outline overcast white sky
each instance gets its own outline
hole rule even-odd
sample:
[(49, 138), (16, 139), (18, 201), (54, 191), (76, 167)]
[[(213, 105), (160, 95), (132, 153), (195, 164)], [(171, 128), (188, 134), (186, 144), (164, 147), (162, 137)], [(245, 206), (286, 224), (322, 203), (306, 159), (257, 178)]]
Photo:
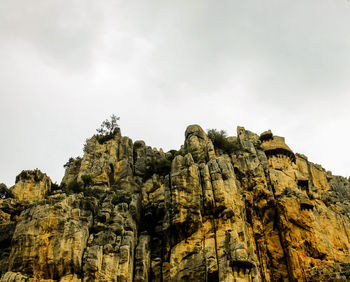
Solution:
[(204, 129), (213, 128), (222, 129), (235, 136), (237, 124), (257, 133), (270, 129), (277, 135), (284, 136), (288, 145), (295, 151), (307, 155), (310, 161), (318, 163), (335, 174), (350, 176), (349, 141), (350, 95), (350, 2), (346, 0), (248, 0), (212, 1), (204, 0), (150, 1), (36, 0), (1, 0), (0, 5), (0, 181), (10, 186), (14, 184), (15, 176), (25, 169), (39, 168), (55, 181), (60, 182), (64, 173), (63, 164), (71, 157), (81, 156), (85, 139), (93, 134), (102, 121), (114, 113), (120, 117), (121, 133), (135, 140), (142, 139), (149, 145), (166, 150), (179, 148), (184, 140), (184, 132), (188, 124), (200, 124)]

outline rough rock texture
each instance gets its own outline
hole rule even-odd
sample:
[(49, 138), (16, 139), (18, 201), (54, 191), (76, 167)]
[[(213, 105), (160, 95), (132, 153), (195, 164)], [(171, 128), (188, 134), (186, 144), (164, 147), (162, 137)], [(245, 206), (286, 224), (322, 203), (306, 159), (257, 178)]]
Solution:
[(47, 200), (40, 201), (35, 205), (23, 211), (19, 217), (12, 239), (12, 246), (9, 261), (9, 269), (13, 272), (20, 272), (39, 281), (43, 279), (56, 279), (68, 276), (72, 277), (81, 275), (82, 267), (82, 257), (86, 248), (86, 244), (89, 234), (89, 228), (92, 224), (92, 219), (94, 201), (88, 198), (84, 198), (82, 194), (68, 196), (64, 195), (53, 197)]
[(282, 137), (274, 136), (270, 130), (259, 135), (237, 127), (237, 136), (226, 138), (231, 145), (224, 149), (215, 147), (199, 125), (191, 125), (186, 130), (184, 144), (179, 151), (162, 152), (148, 146), (142, 141), (133, 142), (127, 137), (122, 137), (119, 131), (108, 137), (96, 135), (86, 142), (83, 158), (71, 159), (66, 165), (66, 173), (59, 188), (53, 187), (49, 178), (38, 170), (22, 172), (17, 178), (16, 185), (11, 189), (15, 198), (0, 199), (0, 281), (350, 281), (350, 180), (327, 172), (320, 166), (309, 162), (307, 157), (293, 152)]
[(37, 200), (41, 200), (47, 192), (49, 192), (51, 188), (51, 179), (45, 174), (40, 171), (37, 169), (33, 171), (22, 171), (16, 178), (16, 183), (11, 189), (13, 194), (16, 199), (21, 200), (28, 200), (32, 201)]

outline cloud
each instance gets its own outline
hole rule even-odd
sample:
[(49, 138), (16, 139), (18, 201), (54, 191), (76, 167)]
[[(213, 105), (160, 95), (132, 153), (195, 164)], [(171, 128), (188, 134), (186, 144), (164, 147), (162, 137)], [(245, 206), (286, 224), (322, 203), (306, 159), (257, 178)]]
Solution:
[[(235, 134), (235, 127), (240, 124), (257, 133), (270, 128), (277, 134), (285, 136), (291, 147), (306, 154), (340, 174), (348, 174), (350, 167), (344, 153), (349, 135), (343, 128), (350, 117), (348, 110), (350, 85), (348, 78), (350, 71), (350, 32), (349, 3), (343, 0), (335, 1), (322, 0), (304, 1), (221, 1), (214, 3), (207, 0), (182, 1), (144, 1), (40, 0), (34, 4), (23, 0), (2, 0), (0, 6), (0, 101), (3, 109), (0, 114), (0, 128), (9, 138), (0, 139), (0, 153), (3, 157), (0, 163), (0, 181), (13, 184), (15, 175), (22, 169), (41, 168), (59, 182), (63, 172), (62, 166), (69, 157), (81, 154), (84, 140), (93, 134), (99, 123), (113, 113), (121, 117), (122, 133), (135, 139), (144, 139), (148, 144), (166, 149), (177, 148), (182, 144), (185, 127), (191, 123), (198, 123), (205, 129), (214, 127), (227, 130), (230, 135)], [(328, 149), (334, 142), (335, 131), (338, 145)]]
[(102, 18), (101, 9), (91, 1), (38, 1), (34, 4), (27, 1), (8, 1), (6, 0), (1, 3), (2, 8), (0, 12), (0, 33), (4, 36), (2, 40), (7, 41), (13, 41), (13, 44), (21, 44), (26, 43), (31, 45), (35, 52), (40, 54), (45, 63), (69, 69), (76, 68), (80, 70), (88, 65), (94, 60), (94, 51), (95, 45), (98, 40)]

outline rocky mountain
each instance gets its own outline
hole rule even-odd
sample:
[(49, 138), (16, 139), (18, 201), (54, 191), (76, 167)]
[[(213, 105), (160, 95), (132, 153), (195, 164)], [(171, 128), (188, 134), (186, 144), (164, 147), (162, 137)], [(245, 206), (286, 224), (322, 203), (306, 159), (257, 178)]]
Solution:
[(269, 131), (258, 135), (238, 126), (236, 137), (224, 138), (225, 146), (208, 137), (199, 125), (191, 125), (186, 129), (184, 145), (177, 151), (165, 152), (151, 148), (142, 141), (134, 142), (117, 131), (108, 136), (96, 135), (86, 142), (83, 158), (70, 159), (66, 165), (66, 172), (60, 185), (54, 184), (47, 175), (38, 170), (21, 172), (11, 190), (12, 195), (0, 200), (0, 281), (228, 281), (350, 281), (350, 183), (348, 179), (328, 173), (320, 166), (309, 162), (307, 157), (294, 153), (286, 144), (284, 138), (275, 136)]

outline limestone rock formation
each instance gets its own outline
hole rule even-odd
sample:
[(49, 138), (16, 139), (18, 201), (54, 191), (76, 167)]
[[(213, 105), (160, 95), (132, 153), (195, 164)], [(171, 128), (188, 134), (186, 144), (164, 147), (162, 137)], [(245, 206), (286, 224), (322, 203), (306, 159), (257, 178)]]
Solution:
[(31, 200), (29, 201), (41, 200), (47, 192), (49, 192), (51, 188), (51, 179), (45, 174), (37, 169), (33, 171), (22, 171), (16, 178), (16, 183), (11, 189), (13, 194), (16, 199), (21, 200)]
[(122, 136), (119, 130), (108, 136), (96, 135), (87, 141), (82, 158), (70, 159), (66, 165), (66, 173), (59, 187), (55, 186), (47, 176), (39, 171), (24, 171), (17, 177), (15, 186), (11, 188), (14, 198), (0, 199), (0, 281), (221, 281), (350, 281), (350, 180), (333, 174), (312, 163), (303, 155), (294, 153), (282, 137), (274, 136), (270, 130), (258, 135), (238, 126), (236, 137), (225, 138), (229, 145), (225, 149), (217, 147), (199, 125), (191, 125), (186, 129), (184, 145), (177, 151), (164, 152), (147, 146), (143, 141), (132, 142), (130, 138)]

